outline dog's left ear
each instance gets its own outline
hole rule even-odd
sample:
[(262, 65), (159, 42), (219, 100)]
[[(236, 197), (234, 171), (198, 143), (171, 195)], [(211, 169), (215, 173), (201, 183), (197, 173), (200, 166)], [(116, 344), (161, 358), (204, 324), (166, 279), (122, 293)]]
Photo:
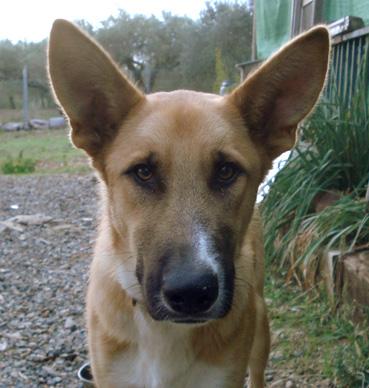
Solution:
[(273, 56), (231, 94), (227, 97), (231, 103), (236, 105), (240, 112), (253, 140), (265, 146), (269, 155), (273, 159), (283, 152), (289, 149), (294, 145), (296, 138), (296, 129), (298, 124), (313, 108), (323, 87), (328, 67), (330, 47), (329, 31), (324, 27), (319, 26), (296, 38)]

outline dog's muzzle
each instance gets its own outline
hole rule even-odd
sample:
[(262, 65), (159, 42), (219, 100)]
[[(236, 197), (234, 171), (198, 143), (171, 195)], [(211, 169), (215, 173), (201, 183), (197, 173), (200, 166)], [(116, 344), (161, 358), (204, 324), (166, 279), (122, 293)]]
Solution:
[(191, 261), (184, 260), (173, 265), (166, 267), (162, 273), (155, 276), (149, 276), (145, 283), (144, 290), (146, 305), (151, 316), (156, 320), (166, 320), (178, 323), (202, 323), (211, 320), (220, 318), (225, 316), (231, 308), (233, 296), (234, 273), (233, 266), (227, 272), (220, 264), (216, 271), (213, 267)]

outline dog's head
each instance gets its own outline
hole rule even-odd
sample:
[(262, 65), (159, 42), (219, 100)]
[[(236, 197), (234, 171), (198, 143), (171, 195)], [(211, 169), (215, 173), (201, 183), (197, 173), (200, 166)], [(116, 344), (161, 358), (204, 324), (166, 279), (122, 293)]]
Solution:
[(114, 276), (133, 298), (142, 300), (153, 318), (184, 322), (200, 322), (225, 316), (231, 307), (240, 249), (252, 214), (258, 186), (269, 169), (274, 158), (294, 145), (297, 125), (312, 109), (321, 91), (326, 75), (329, 52), (329, 37), (325, 27), (318, 27), (292, 41), (268, 61), (231, 94), (225, 97), (189, 91), (178, 91), (145, 96), (127, 80), (103, 50), (94, 42), (73, 25), (65, 21), (56, 21), (51, 34), (49, 48), (49, 71), (55, 94), (69, 119), (72, 130), (71, 137), (74, 144), (87, 152), (105, 184), (109, 222), (117, 255)]

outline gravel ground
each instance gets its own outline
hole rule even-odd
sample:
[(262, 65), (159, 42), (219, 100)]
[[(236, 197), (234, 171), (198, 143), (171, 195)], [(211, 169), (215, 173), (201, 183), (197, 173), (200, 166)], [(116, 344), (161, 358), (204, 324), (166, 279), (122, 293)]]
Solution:
[(87, 360), (86, 345), (86, 336), (83, 317), (85, 289), (87, 281), (87, 270), (91, 257), (91, 248), (94, 237), (96, 209), (96, 180), (92, 175), (82, 176), (55, 175), (51, 176), (0, 177), (0, 222), (17, 215), (30, 215), (41, 213), (52, 219), (39, 220), (39, 225), (26, 225), (14, 222), (9, 229), (0, 224), (0, 387), (25, 387), (62, 386), (79, 387), (76, 375), (77, 369)]
[[(0, 387), (80, 387), (76, 374), (78, 369), (87, 359), (84, 317), (84, 302), (87, 279), (87, 269), (91, 259), (97, 213), (96, 180), (93, 175), (81, 176), (72, 175), (28, 176), (14, 177), (0, 175)], [(293, 371), (279, 370), (273, 364), (273, 360), (278, 358), (278, 349), (272, 349), (269, 366), (265, 374), (270, 388), (321, 387), (331, 387), (330, 381), (294, 375)], [(34, 215), (43, 214), (35, 219), (12, 218), (21, 215)]]

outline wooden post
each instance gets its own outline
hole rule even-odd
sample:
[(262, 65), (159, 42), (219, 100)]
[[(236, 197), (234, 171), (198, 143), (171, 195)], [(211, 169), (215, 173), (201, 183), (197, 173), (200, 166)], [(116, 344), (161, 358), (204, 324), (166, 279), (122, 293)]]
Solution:
[(29, 128), (29, 104), (28, 83), (28, 68), (26, 64), (23, 69), (23, 123), (24, 129), (28, 130)]
[[(257, 57), (256, 35), (256, 1), (258, 0), (253, 0), (252, 3), (253, 16), (252, 21), (252, 36), (251, 55), (251, 61), (255, 61)], [(242, 73), (242, 78), (243, 80), (244, 76)]]

